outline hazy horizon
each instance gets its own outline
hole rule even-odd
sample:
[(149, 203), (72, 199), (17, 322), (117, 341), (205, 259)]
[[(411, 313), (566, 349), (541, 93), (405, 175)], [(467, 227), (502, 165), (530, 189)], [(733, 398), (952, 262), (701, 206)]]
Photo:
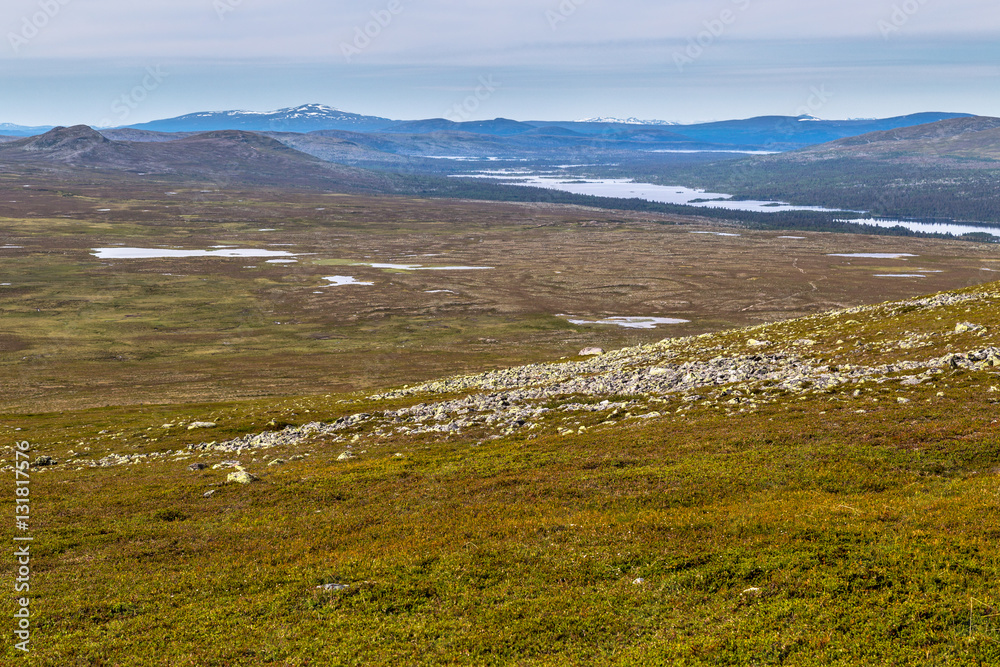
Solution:
[(649, 1), (551, 0), (480, 0), (459, 8), (451, 0), (375, 0), (361, 4), (310, 0), (157, 0), (140, 5), (113, 0), (85, 3), (68, 0), (9, 0), (0, 12), (6, 42), (0, 49), (0, 121), (24, 125), (126, 125), (202, 111), (242, 109), (264, 111), (317, 102), (356, 113), (402, 119), (440, 117), (475, 91), (483, 78), (495, 83), (466, 119), (570, 120), (599, 116), (635, 117), (687, 123), (768, 115), (812, 114), (829, 119), (888, 117), (926, 111), (945, 111), (1000, 116), (1000, 15), (991, 4), (977, 0), (944, 5), (925, 0), (796, 4), (788, 0)]

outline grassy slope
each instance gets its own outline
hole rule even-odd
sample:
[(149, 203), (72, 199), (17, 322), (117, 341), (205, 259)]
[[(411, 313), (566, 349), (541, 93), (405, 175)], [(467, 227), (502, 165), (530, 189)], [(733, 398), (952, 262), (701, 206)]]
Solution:
[[(241, 458), (263, 481), (249, 486), (226, 485), (226, 470), (187, 471), (187, 460), (73, 471), (69, 450), (145, 451), (139, 437), (154, 428), (160, 450), (199, 440), (184, 430), (159, 426), (210, 417), (223, 424), (213, 438), (231, 437), (268, 414), (278, 426), (392, 407), (363, 398), (318, 397), (274, 402), (96, 411), (25, 417), (26, 431), (62, 464), (34, 475), (36, 665), (618, 664), (996, 664), (1000, 657), (997, 605), (1000, 445), (996, 436), (997, 376), (992, 370), (950, 370), (916, 387), (873, 383), (830, 390), (771, 394), (751, 408), (710, 400), (670, 407), (661, 418), (598, 426), (603, 417), (569, 415), (591, 430), (560, 437), (555, 417), (535, 431), (492, 440), (479, 437), (373, 439), (353, 462), (336, 461), (343, 448), (322, 440)], [(992, 285), (966, 291), (982, 297), (951, 306), (889, 308), (823, 316), (681, 341), (675, 363), (744, 348), (751, 335), (784, 349), (803, 337), (817, 342), (803, 354), (819, 363), (867, 365), (933, 357), (997, 344), (1000, 326)], [(960, 320), (987, 326), (985, 331), (952, 334)], [(317, 590), (325, 583), (349, 584), (343, 592)], [(396, 406), (436, 397), (396, 399)], [(267, 467), (279, 455), (290, 463)], [(214, 453), (205, 463), (233, 457)]]

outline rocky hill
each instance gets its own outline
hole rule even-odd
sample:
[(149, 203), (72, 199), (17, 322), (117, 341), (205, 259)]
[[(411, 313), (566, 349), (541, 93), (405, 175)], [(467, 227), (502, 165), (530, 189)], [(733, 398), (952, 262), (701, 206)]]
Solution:
[(122, 138), (111, 139), (89, 127), (81, 125), (67, 128), (59, 127), (41, 135), (0, 144), (0, 165), (11, 171), (27, 168), (43, 169), (69, 178), (75, 174), (90, 178), (102, 174), (143, 182), (159, 179), (177, 181), (209, 183), (221, 186), (244, 185), (356, 191), (392, 190), (392, 177), (360, 169), (326, 162), (291, 148), (272, 138), (239, 130), (223, 130), (176, 137), (144, 133), (142, 137), (135, 136), (136, 130), (115, 131), (112, 135)]

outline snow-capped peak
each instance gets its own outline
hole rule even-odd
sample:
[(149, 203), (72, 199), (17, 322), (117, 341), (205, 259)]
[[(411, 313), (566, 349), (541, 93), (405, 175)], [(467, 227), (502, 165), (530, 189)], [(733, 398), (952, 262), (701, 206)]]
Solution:
[(610, 117), (595, 117), (593, 118), (588, 118), (575, 121), (581, 123), (600, 123), (619, 124), (642, 125), (678, 125), (679, 123), (673, 121), (657, 120), (644, 120), (633, 117), (626, 118)]

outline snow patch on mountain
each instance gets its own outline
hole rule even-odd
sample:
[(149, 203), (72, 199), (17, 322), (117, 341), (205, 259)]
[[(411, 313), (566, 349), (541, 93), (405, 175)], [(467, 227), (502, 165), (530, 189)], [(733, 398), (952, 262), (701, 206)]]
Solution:
[(626, 118), (610, 117), (595, 117), (574, 121), (581, 123), (598, 123), (619, 124), (642, 125), (679, 125), (680, 123), (672, 121), (658, 120), (644, 120), (633, 117)]

